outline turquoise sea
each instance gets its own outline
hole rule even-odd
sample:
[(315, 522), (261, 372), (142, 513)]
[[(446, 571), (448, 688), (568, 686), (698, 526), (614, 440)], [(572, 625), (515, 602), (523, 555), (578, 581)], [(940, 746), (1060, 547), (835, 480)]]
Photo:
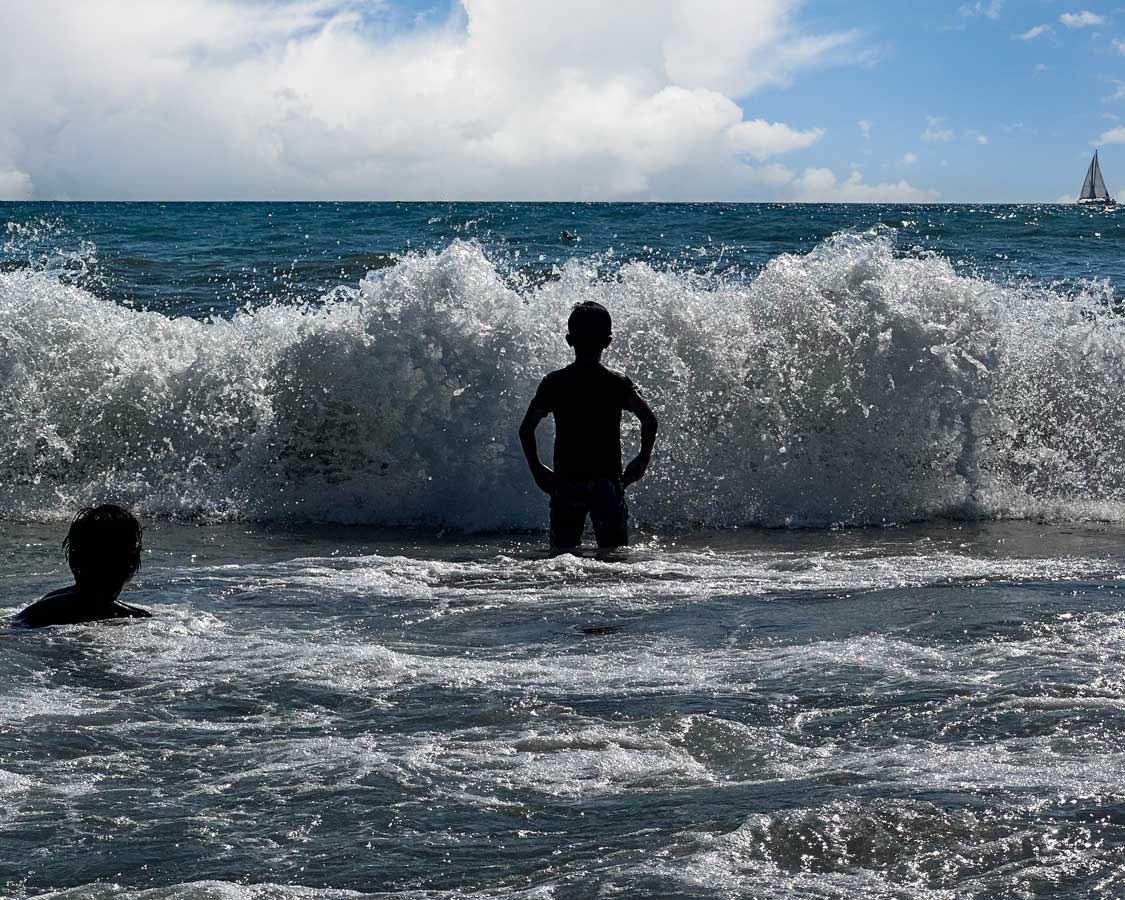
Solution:
[[(584, 897), (1110, 897), (1125, 894), (1125, 521), (1125, 258), (1120, 213), (1067, 206), (872, 206), (675, 204), (132, 204), (0, 203), (0, 617), (67, 581), (59, 543), (79, 506), (113, 500), (133, 507), (146, 523), (144, 566), (125, 598), (157, 614), (128, 624), (0, 631), (0, 895), (13, 898)], [(637, 544), (620, 554), (549, 557), (544, 544), (546, 504), (527, 474), (514, 430), (541, 375), (567, 361), (563, 324), (572, 304), (593, 298), (612, 310), (616, 336), (605, 361), (638, 382), (662, 423), (652, 468), (629, 493)]]

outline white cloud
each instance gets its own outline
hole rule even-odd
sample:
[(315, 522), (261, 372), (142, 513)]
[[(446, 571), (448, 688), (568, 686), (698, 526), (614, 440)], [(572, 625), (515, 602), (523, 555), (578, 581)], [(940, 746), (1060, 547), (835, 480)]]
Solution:
[(907, 151), (903, 156), (900, 162), (905, 165), (912, 165), (916, 163), (919, 158), (916, 153)]
[(998, 18), (1004, 5), (1004, 0), (991, 0), (987, 4), (977, 0), (977, 2), (961, 6), (959, 10), (962, 16), (970, 17), (983, 16), (994, 19)]
[(941, 198), (938, 192), (916, 187), (903, 180), (893, 183), (870, 185), (863, 183), (861, 174), (854, 170), (845, 181), (839, 182), (831, 170), (824, 168), (808, 168), (796, 181), (797, 199), (807, 202), (832, 202), (855, 203), (880, 202), (935, 202)]
[(1090, 142), (1091, 145), (1098, 146), (1108, 144), (1125, 143), (1125, 126), (1118, 126), (1104, 132), (1096, 139)]
[(1125, 99), (1125, 82), (1115, 80), (1114, 83), (1116, 86), (1115, 92), (1104, 99), (1108, 101), (1113, 101)]
[(862, 119), (857, 122), (857, 125), (861, 132), (864, 139), (869, 139), (871, 130), (872, 124), (869, 120)]
[(0, 200), (26, 200), (31, 199), (34, 193), (32, 180), (28, 174), (13, 168), (7, 168), (0, 166)]
[(764, 184), (774, 186), (788, 186), (794, 178), (794, 172), (783, 165), (774, 163), (753, 169), (754, 179)]
[(976, 142), (981, 145), (986, 145), (989, 143), (989, 139), (986, 135), (982, 134), (977, 134), (975, 137)]
[(1083, 28), (1103, 24), (1105, 19), (1101, 16), (1087, 10), (1083, 10), (1076, 13), (1064, 13), (1060, 15), (1059, 20), (1062, 24), (1069, 28)]
[(1115, 39), (1112, 42), (1114, 47), (1120, 54), (1125, 55), (1125, 40)]
[(1042, 63), (1037, 63), (1034, 68), (1034, 74), (1038, 75), (1048, 70), (1048, 66)]
[(1050, 33), (1051, 29), (1048, 25), (1043, 24), (1032, 27), (1025, 32), (1013, 36), (1025, 41), (1034, 39), (1045, 34)]
[(744, 154), (760, 159), (798, 149), (804, 149), (816, 141), (823, 133), (822, 129), (798, 131), (782, 123), (771, 123), (761, 119), (737, 122), (726, 130), (732, 150), (737, 154)]
[(932, 142), (948, 142), (954, 139), (954, 131), (944, 127), (943, 119), (936, 117), (927, 117), (927, 128), (922, 132), (920, 136), (923, 141)]
[(271, 4), (228, 0), (168, 0), (155, 12), (149, 0), (41, 1), (6, 5), (0, 43), (0, 156), (20, 178), (4, 175), (3, 190), (45, 198), (576, 199), (730, 197), (783, 192), (794, 176), (746, 162), (809, 147), (824, 131), (746, 116), (738, 102), (769, 86), (784, 86), (810, 67), (848, 62), (862, 56), (855, 32), (812, 33), (795, 18), (799, 0), (713, 0), (705, 17), (692, 0), (576, 0), (572, 2), (465, 0), (449, 20), (394, 34), (374, 6), (361, 7), (352, 0), (280, 0)]

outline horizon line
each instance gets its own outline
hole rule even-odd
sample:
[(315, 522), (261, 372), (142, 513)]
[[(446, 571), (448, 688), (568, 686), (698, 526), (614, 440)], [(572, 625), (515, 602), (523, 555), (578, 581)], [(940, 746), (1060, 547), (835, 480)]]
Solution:
[(1034, 205), (1039, 206), (1079, 206), (1077, 199), (1070, 201), (1047, 200), (999, 201), (915, 201), (896, 200), (876, 201), (842, 201), (836, 200), (814, 201), (766, 200), (526, 200), (497, 199), (483, 200), (446, 199), (409, 200), (387, 199), (216, 199), (206, 198), (184, 199), (0, 199), (0, 204), (46, 204), (50, 203), (85, 204), (293, 204), (491, 204), (586, 205), (748, 205), (791, 206), (1012, 206)]

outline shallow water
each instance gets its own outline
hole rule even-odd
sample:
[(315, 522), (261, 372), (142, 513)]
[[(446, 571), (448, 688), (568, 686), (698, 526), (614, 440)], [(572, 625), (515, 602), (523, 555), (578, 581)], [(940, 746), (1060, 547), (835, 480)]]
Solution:
[[(820, 532), (736, 531), (649, 535), (640, 546), (608, 559), (545, 556), (536, 536), (433, 539), (417, 532), (160, 524), (150, 526), (145, 568), (128, 598), (157, 612), (150, 621), (0, 634), (0, 797), (0, 892), (21, 898), (64, 889), (64, 896), (221, 897), (332, 895), (332, 891), (419, 896), (950, 897), (1109, 895), (1125, 888), (1125, 683), (1124, 530), (1114, 526), (1061, 527), (1026, 523), (956, 524)], [(3, 612), (61, 582), (57, 525), (6, 525)]]
[[(0, 262), (0, 618), (67, 581), (58, 546), (75, 508), (109, 500), (133, 506), (146, 522), (146, 563), (126, 598), (157, 613), (151, 620), (27, 632), (0, 627), (0, 897), (245, 899), (310, 897), (1060, 897), (1125, 895), (1125, 550), (1125, 340), (1121, 214), (1059, 206), (847, 206), (567, 204), (0, 204), (7, 230)], [(611, 556), (550, 557), (543, 548), (544, 503), (527, 474), (514, 429), (540, 377), (567, 359), (561, 331), (573, 303), (605, 302), (617, 329), (606, 361), (638, 382), (663, 423), (652, 468), (629, 495), (640, 543)]]

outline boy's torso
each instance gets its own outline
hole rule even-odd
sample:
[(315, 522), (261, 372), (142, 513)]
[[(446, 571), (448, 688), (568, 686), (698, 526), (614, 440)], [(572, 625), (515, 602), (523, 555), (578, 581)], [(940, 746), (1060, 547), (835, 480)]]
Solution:
[(554, 415), (556, 432), (554, 454), (554, 469), (558, 477), (568, 479), (593, 478), (618, 478), (622, 470), (620, 428), (622, 411), (633, 388), (632, 382), (625, 376), (608, 369), (599, 363), (577, 362), (551, 373), (543, 380), (538, 395), (545, 409)]

